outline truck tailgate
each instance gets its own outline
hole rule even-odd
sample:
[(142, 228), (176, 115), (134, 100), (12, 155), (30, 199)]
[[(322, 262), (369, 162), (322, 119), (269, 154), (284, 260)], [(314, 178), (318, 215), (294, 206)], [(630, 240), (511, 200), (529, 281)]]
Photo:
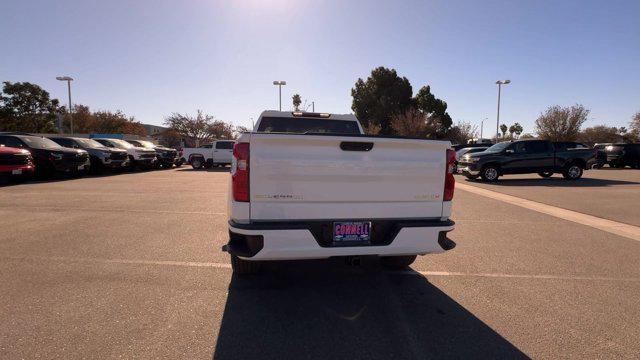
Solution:
[[(332, 219), (381, 219), (440, 218), (442, 214), (442, 202), (446, 164), (446, 150), (451, 144), (447, 141), (418, 140), (390, 138), (278, 134), (266, 134), (252, 133), (250, 140), (250, 189), (251, 197), (250, 214), (251, 220), (309, 220)], [(370, 151), (361, 151), (359, 143), (374, 143)]]

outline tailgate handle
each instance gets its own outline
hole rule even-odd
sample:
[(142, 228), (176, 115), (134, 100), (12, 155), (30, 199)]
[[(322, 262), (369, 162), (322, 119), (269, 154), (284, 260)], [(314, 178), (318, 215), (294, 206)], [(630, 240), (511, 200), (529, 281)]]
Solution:
[(344, 151), (369, 151), (373, 148), (374, 144), (373, 142), (341, 142), (340, 144), (340, 148)]

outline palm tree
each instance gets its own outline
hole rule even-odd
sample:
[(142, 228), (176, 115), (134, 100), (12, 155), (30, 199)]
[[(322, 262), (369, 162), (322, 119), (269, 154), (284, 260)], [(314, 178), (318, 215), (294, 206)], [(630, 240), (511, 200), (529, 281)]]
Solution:
[(505, 137), (508, 130), (508, 129), (507, 125), (503, 124), (501, 124), (500, 127), (500, 131), (502, 132), (502, 136), (503, 138)]
[(295, 111), (299, 111), (299, 108), (302, 102), (301, 100), (301, 96), (299, 94), (295, 94), (292, 96), (293, 106)]

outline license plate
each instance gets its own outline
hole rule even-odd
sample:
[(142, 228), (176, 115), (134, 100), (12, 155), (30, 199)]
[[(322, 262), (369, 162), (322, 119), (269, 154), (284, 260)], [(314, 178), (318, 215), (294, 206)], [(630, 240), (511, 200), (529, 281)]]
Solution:
[(333, 222), (333, 240), (335, 245), (367, 244), (370, 242), (371, 226), (371, 222)]
[(20, 169), (15, 169), (17, 170), (12, 170), (12, 174), (14, 175), (18, 175), (22, 174), (22, 170)]
[(79, 167), (78, 165), (78, 170), (83, 170), (85, 167), (85, 165), (80, 165)]

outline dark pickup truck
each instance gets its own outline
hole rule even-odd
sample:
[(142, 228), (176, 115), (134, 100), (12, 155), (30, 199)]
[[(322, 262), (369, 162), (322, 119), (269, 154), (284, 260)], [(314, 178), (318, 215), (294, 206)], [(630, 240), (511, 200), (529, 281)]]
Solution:
[(519, 140), (521, 141), (504, 142), (494, 145), (481, 153), (466, 154), (458, 160), (458, 173), (464, 174), (467, 178), (474, 179), (480, 177), (486, 181), (496, 181), (500, 175), (515, 174), (536, 173), (545, 178), (549, 177), (556, 173), (561, 173), (565, 179), (575, 180), (581, 177), (584, 170), (589, 169), (595, 161), (595, 151), (579, 143), (567, 142), (554, 142), (543, 140)]

